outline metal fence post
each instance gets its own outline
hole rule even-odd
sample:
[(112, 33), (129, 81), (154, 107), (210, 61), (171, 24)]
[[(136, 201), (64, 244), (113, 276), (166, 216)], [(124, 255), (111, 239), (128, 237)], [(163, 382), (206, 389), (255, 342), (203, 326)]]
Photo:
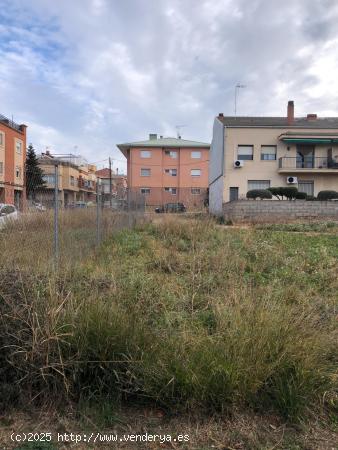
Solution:
[(128, 208), (128, 225), (130, 229), (132, 225), (131, 216), (131, 200), (130, 195), (131, 197), (131, 192), (130, 187), (127, 192), (127, 196)]
[(55, 164), (55, 170), (54, 175), (55, 179), (54, 200), (54, 263), (56, 267), (58, 265), (59, 257), (59, 205), (58, 186), (59, 182), (58, 177), (58, 164)]
[(100, 243), (100, 191), (99, 180), (97, 180), (96, 189), (96, 239), (97, 247)]

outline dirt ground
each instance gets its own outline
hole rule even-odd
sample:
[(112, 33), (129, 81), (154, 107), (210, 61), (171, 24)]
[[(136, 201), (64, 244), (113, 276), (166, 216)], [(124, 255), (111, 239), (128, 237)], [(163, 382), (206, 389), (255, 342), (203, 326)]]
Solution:
[[(272, 416), (263, 417), (254, 415), (234, 414), (230, 417), (200, 416), (169, 416), (160, 409), (137, 409), (131, 408), (106, 411), (104, 417), (77, 413), (70, 408), (61, 414), (51, 408), (40, 411), (7, 414), (0, 417), (0, 445), (3, 450), (11, 449), (22, 450), (27, 449), (43, 450), (66, 449), (76, 449), (83, 450), (100, 448), (105, 449), (183, 449), (202, 450), (206, 449), (233, 450), (271, 450), (275, 449), (296, 450), (336, 450), (338, 446), (338, 430), (328, 430), (318, 421), (293, 427), (289, 426), (276, 417)], [(52, 443), (24, 442), (25, 437), (32, 440), (49, 438), (42, 433), (51, 433)], [(117, 436), (119, 442), (101, 442), (111, 435)], [(22, 439), (21, 443), (15, 443), (12, 439)], [(135, 441), (127, 443), (127, 439)], [(141, 443), (141, 439), (149, 440)], [(155, 438), (156, 442), (149, 442)]]

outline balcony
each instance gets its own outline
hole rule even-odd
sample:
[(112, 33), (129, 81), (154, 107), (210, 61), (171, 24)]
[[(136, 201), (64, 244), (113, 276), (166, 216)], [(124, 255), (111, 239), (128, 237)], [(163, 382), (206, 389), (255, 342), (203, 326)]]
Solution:
[(303, 157), (283, 157), (279, 158), (279, 172), (284, 173), (296, 172), (303, 173), (307, 172), (324, 173), (338, 173), (338, 163), (331, 158), (325, 157), (320, 157), (307, 156)]

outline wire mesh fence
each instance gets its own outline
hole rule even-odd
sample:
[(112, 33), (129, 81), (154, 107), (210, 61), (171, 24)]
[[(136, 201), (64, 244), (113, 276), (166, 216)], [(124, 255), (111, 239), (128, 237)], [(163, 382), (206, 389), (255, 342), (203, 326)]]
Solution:
[(207, 211), (209, 200), (208, 201), (209, 193), (208, 188), (195, 186), (189, 187), (179, 187), (176, 186), (172, 187), (141, 187), (133, 188), (132, 191), (135, 195), (140, 194), (144, 196), (145, 207), (147, 212), (202, 212)]
[(44, 185), (29, 189), (29, 194), (20, 205), (6, 204), (0, 204), (0, 265), (9, 265), (28, 268), (34, 266), (38, 266), (42, 268), (50, 268), (67, 265), (86, 257), (96, 247), (111, 234), (124, 228), (131, 227), (144, 218), (145, 206), (145, 199), (141, 193), (125, 190), (108, 196), (103, 190), (101, 185), (97, 183), (85, 189), (78, 185), (74, 185), (73, 189), (63, 189), (56, 167), (55, 177), (48, 179)]

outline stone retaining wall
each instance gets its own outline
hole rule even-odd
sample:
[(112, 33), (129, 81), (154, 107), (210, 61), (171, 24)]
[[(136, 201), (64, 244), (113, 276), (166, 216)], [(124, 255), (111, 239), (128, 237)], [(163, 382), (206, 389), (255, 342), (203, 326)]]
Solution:
[(326, 220), (331, 219), (338, 220), (338, 201), (311, 201), (297, 200), (293, 201), (265, 200), (239, 200), (223, 204), (223, 214), (225, 221), (230, 220), (234, 222), (264, 222), (293, 221), (303, 219), (322, 219)]

